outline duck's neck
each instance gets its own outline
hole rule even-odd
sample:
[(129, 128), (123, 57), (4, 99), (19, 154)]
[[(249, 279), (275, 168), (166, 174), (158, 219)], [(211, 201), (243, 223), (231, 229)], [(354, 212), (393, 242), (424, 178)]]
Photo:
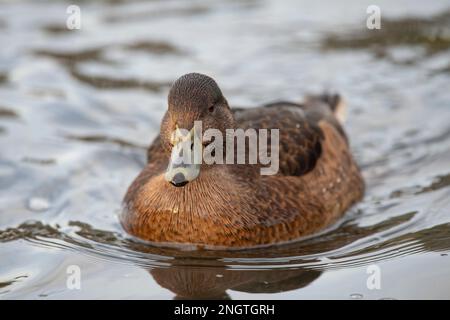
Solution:
[(147, 212), (165, 212), (193, 214), (203, 214), (214, 215), (221, 212), (228, 211), (233, 207), (245, 208), (249, 205), (252, 191), (242, 177), (237, 176), (231, 166), (223, 165), (215, 165), (200, 172), (198, 178), (182, 187), (176, 187), (165, 181), (164, 176), (160, 175), (154, 177), (148, 181), (142, 190), (135, 206), (144, 206)]

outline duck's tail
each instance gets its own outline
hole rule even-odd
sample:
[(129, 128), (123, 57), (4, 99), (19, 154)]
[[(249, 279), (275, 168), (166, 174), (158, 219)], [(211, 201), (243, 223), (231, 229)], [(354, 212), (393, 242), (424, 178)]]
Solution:
[(324, 93), (324, 94), (307, 97), (310, 99), (322, 102), (329, 106), (329, 107), (332, 111), (339, 122), (342, 124), (345, 122), (347, 113), (347, 106), (343, 98), (338, 94), (334, 94)]

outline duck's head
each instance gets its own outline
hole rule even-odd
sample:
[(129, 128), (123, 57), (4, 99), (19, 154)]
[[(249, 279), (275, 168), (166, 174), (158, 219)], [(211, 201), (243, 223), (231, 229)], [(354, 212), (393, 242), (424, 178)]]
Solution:
[(168, 110), (163, 118), (160, 135), (163, 148), (170, 157), (169, 164), (164, 178), (174, 186), (181, 187), (194, 180), (199, 176), (201, 170), (208, 170), (208, 166), (202, 165), (203, 148), (213, 141), (203, 133), (208, 129), (216, 129), (225, 137), (226, 129), (234, 128), (234, 119), (228, 104), (216, 82), (211, 78), (205, 75), (197, 73), (188, 73), (175, 81), (170, 90), (168, 97)]

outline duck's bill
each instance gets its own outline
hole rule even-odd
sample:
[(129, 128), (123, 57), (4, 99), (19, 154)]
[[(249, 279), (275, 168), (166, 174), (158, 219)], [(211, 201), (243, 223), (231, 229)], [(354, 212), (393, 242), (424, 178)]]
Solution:
[(173, 185), (177, 187), (181, 187), (194, 180), (199, 176), (201, 163), (201, 153), (202, 145), (193, 136), (192, 130), (187, 136), (184, 136), (176, 143), (172, 149), (168, 167), (164, 178)]

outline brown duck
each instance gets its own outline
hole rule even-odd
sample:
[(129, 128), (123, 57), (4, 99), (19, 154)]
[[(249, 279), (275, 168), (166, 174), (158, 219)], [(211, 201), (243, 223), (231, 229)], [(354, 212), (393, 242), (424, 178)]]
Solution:
[[(160, 134), (148, 149), (148, 163), (129, 188), (125, 197), (121, 222), (125, 230), (131, 234), (148, 241), (169, 244), (183, 243), (201, 246), (242, 248), (290, 241), (319, 231), (337, 220), (353, 204), (363, 196), (364, 184), (361, 174), (350, 152), (347, 139), (340, 122), (343, 104), (338, 95), (326, 95), (310, 97), (302, 104), (287, 102), (278, 102), (256, 108), (244, 109), (231, 109), (215, 81), (206, 75), (191, 73), (181, 77), (173, 84), (168, 97), (168, 110), (162, 120)], [(187, 164), (179, 161), (178, 146), (197, 136), (193, 129), (195, 121), (202, 121), (202, 131), (211, 128), (217, 129), (225, 135), (227, 129), (247, 128), (264, 129), (279, 128), (279, 171), (274, 175), (260, 175), (262, 164)], [(205, 147), (212, 142), (202, 140), (201, 144)]]

